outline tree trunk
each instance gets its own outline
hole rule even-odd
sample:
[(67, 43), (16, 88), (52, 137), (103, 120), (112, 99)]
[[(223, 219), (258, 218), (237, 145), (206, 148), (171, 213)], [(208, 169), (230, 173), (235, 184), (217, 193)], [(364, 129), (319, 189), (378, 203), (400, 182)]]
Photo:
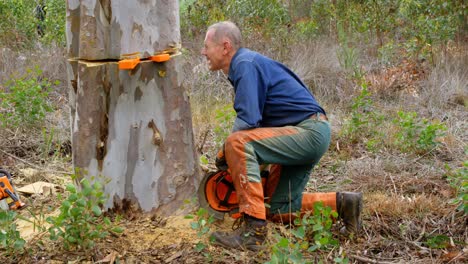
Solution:
[(143, 59), (155, 53), (180, 44), (180, 32), (179, 9), (178, 0), (139, 0), (135, 1), (121, 0), (68, 0), (67, 11), (67, 24), (66, 29), (68, 53), (70, 58), (78, 58), (86, 60), (98, 60), (119, 59), (128, 54), (139, 53)]
[(194, 195), (200, 179), (199, 167), (194, 145), (189, 100), (182, 86), (181, 56), (172, 56), (168, 62), (160, 63), (144, 60), (132, 70), (118, 70), (118, 59), (130, 53), (135, 53), (144, 58), (170, 48), (178, 47), (180, 41), (178, 7), (177, 1), (167, 0), (143, 0), (137, 1), (115, 0), (68, 0), (67, 13), (67, 33), (68, 53), (71, 58), (68, 62), (73, 156), (73, 166), (79, 170), (78, 177), (86, 177), (103, 182), (109, 198), (105, 208), (136, 208), (146, 212), (156, 212), (166, 216), (172, 214), (182, 206), (184, 201)]

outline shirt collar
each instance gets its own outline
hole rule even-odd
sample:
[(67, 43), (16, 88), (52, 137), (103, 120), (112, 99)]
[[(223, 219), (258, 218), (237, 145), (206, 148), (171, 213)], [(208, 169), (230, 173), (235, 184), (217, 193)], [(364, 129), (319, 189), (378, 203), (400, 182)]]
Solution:
[(231, 79), (231, 77), (234, 73), (233, 72), (234, 70), (233, 65), (235, 64), (236, 60), (239, 56), (247, 51), (247, 49), (245, 48), (239, 48), (234, 55), (231, 60), (230, 67), (229, 65), (228, 79)]

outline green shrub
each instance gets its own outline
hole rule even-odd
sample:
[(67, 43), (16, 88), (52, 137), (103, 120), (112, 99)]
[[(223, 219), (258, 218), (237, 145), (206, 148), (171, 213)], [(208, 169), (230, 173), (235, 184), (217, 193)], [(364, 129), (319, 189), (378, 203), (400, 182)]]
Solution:
[(450, 246), (450, 239), (448, 236), (444, 235), (429, 235), (425, 241), (424, 243), (430, 248), (433, 249), (444, 249)]
[[(211, 228), (211, 226), (215, 220), (213, 216), (209, 215), (208, 211), (207, 210), (203, 208), (199, 208), (199, 209), (194, 217), (194, 215), (188, 215), (184, 217), (187, 219), (194, 219), (195, 221), (191, 223), (191, 227), (192, 229), (197, 231), (197, 235), (199, 239), (207, 235)], [(201, 241), (199, 241), (196, 245), (195, 250), (198, 252), (204, 251), (202, 250), (206, 248), (206, 245)], [(208, 254), (204, 256), (208, 257)]]
[[(33, 69), (28, 69), (27, 74), (13, 79), (6, 82), (6, 91), (0, 93), (0, 107), (2, 108), (0, 114), (0, 120), (3, 126), (11, 126), (15, 127), (22, 126), (30, 126), (41, 125), (44, 120), (46, 113), (53, 111), (51, 104), (48, 100), (49, 93), (51, 90), (52, 83), (47, 79), (41, 79), (42, 71), (37, 68)], [(58, 85), (57, 81), (54, 85)]]
[(293, 233), (294, 236), (300, 239), (312, 238), (311, 241), (312, 242), (310, 247), (308, 247), (308, 251), (314, 251), (324, 249), (330, 249), (334, 247), (338, 246), (338, 241), (334, 239), (331, 230), (333, 223), (333, 219), (337, 219), (338, 215), (336, 211), (332, 211), (331, 207), (324, 206), (322, 202), (314, 203), (314, 209), (313, 214), (306, 214), (301, 218), (295, 219), (295, 223), (298, 227)]
[(15, 256), (15, 254), (23, 252), (25, 243), (25, 240), (21, 238), (20, 234), (14, 221), (16, 218), (16, 213), (13, 211), (4, 211), (0, 210), (0, 248), (5, 252), (0, 254), (4, 254), (7, 256)]
[(221, 148), (222, 145), (231, 132), (234, 121), (236, 117), (236, 113), (230, 104), (225, 106), (216, 110), (216, 124), (217, 124), (214, 129), (216, 145), (218, 149)]
[[(338, 216), (337, 212), (332, 211), (331, 207), (324, 206), (322, 202), (314, 203), (314, 210), (312, 214), (310, 213), (306, 214), (301, 217), (297, 217), (294, 221), (296, 228), (291, 229), (291, 237), (284, 237), (278, 234), (275, 234), (275, 238), (277, 243), (272, 245), (271, 250), (271, 260), (267, 263), (271, 264), (282, 263), (308, 263), (303, 256), (305, 252), (311, 252), (328, 251), (339, 246), (338, 240), (334, 239), (332, 231), (331, 231), (334, 221)], [(346, 263), (349, 261), (342, 256), (338, 256), (333, 260), (337, 263)]]
[(257, 40), (259, 36), (269, 39), (274, 39), (275, 41), (269, 43), (277, 47), (279, 47), (291, 39), (289, 30), (290, 24), (290, 17), (286, 6), (279, 0), (203, 0), (196, 1), (189, 0), (184, 0), (180, 2), (181, 31), (183, 36), (196, 37), (205, 33), (207, 27), (213, 23), (225, 20), (230, 20), (236, 23), (240, 28), (246, 40), (252, 37)]
[[(65, 46), (65, 29), (66, 1), (60, 0), (17, 1), (7, 0), (0, 0), (0, 46), (8, 47), (16, 50), (26, 48), (32, 48), (36, 42), (48, 45), (56, 42), (60, 46)], [(39, 8), (42, 2), (45, 8)], [(42, 21), (40, 15), (44, 15)], [(38, 33), (42, 30), (41, 34)]]
[(452, 199), (450, 203), (457, 205), (457, 210), (462, 211), (466, 215), (468, 215), (468, 161), (464, 161), (461, 167), (457, 169), (453, 169), (447, 165), (445, 165), (446, 170), (445, 174), (450, 184), (456, 191), (456, 198)]
[(430, 121), (424, 118), (420, 119), (415, 112), (408, 112), (398, 111), (398, 118), (393, 121), (399, 128), (396, 137), (396, 144), (400, 149), (402, 151), (413, 151), (417, 153), (421, 153), (429, 151), (437, 147), (441, 143), (436, 140), (446, 133), (443, 132), (447, 130), (446, 126), (438, 121)]
[(85, 178), (80, 181), (81, 187), (79, 191), (76, 186), (72, 184), (67, 185), (66, 189), (70, 195), (62, 202), (59, 215), (55, 217), (48, 217), (47, 222), (52, 225), (49, 230), (51, 240), (57, 240), (61, 237), (61, 241), (66, 249), (80, 248), (85, 249), (93, 247), (96, 240), (104, 238), (108, 236), (110, 232), (120, 233), (123, 232), (122, 228), (113, 225), (108, 217), (103, 217), (101, 207), (106, 199), (104, 195), (102, 185), (97, 181), (92, 184)]
[(466, 7), (462, 2), (453, 0), (449, 1), (435, 0), (413, 0), (409, 1), (401, 1), (397, 13), (398, 21), (401, 26), (397, 32), (401, 34), (405, 40), (404, 44), (408, 52), (416, 58), (420, 57), (432, 59), (433, 51), (433, 47), (437, 45), (444, 45), (450, 40), (454, 39), (457, 32), (463, 25), (463, 16), (466, 15)]
[(382, 133), (379, 128), (383, 122), (384, 116), (378, 112), (374, 106), (374, 103), (371, 97), (371, 94), (367, 88), (367, 84), (363, 83), (361, 86), (361, 91), (352, 101), (350, 118), (346, 120), (343, 128), (340, 132), (341, 136), (353, 143), (361, 142), (366, 144), (366, 146), (370, 151), (377, 150), (382, 142)]
[(278, 234), (274, 234), (274, 239), (278, 242), (272, 245), (271, 250), (271, 257), (270, 261), (266, 262), (266, 264), (275, 264), (292, 263), (297, 264), (306, 262), (304, 259), (302, 252), (306, 250), (303, 246), (304, 244), (299, 243), (295, 243), (289, 239)]
[[(467, 13), (466, 6), (463, 1), (419, 0), (391, 1), (393, 0), (354, 1), (340, 0), (335, 1), (317, 0), (310, 7), (309, 19), (319, 33), (331, 36), (338, 36), (341, 44), (340, 29), (349, 38), (359, 35), (362, 39), (366, 39), (377, 44), (377, 49), (384, 47), (389, 51), (388, 42), (394, 47), (403, 47), (408, 57), (431, 59), (434, 47), (446, 45), (449, 41), (454, 40), (457, 32), (463, 30), (464, 22)], [(392, 61), (393, 58), (386, 57), (385, 61)], [(399, 55), (392, 52), (384, 55)]]

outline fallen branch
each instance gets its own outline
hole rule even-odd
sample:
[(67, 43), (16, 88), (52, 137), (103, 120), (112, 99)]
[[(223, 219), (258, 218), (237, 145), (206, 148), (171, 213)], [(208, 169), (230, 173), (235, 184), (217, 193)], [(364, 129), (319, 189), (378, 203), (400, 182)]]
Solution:
[(72, 175), (74, 173), (62, 171), (56, 171), (46, 170), (37, 165), (36, 165), (18, 157), (10, 153), (4, 151), (0, 149), (0, 152), (4, 153), (4, 154), (9, 156), (26, 164), (43, 172), (50, 173), (56, 173)]
[(381, 261), (360, 256), (356, 255), (351, 255), (349, 256), (355, 259), (366, 263), (381, 264), (393, 264), (400, 263), (400, 261), (396, 262), (391, 262)]

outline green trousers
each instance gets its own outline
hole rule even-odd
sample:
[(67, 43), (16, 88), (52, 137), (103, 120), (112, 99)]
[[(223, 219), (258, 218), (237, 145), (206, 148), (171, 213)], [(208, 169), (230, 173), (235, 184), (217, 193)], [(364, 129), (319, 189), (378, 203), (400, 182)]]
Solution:
[[(228, 137), (225, 144), (225, 154), (239, 201), (239, 211), (261, 219), (266, 219), (266, 214), (273, 214), (295, 212), (301, 209), (302, 194), (309, 179), (312, 169), (319, 161), (329, 147), (331, 135), (331, 131), (329, 123), (317, 117), (307, 119), (295, 126), (267, 128), (259, 128), (234, 132)], [(266, 182), (262, 184), (259, 164), (273, 164), (272, 168)], [(269, 204), (269, 211), (265, 207), (265, 202)]]

